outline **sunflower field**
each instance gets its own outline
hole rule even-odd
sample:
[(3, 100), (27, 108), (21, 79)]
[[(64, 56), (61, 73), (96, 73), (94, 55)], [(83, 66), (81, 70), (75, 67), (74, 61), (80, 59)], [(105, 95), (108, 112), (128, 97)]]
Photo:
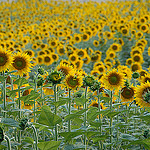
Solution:
[(49, 1), (45, 0), (18, 0), (10, 2), (8, 1), (0, 2), (0, 150), (104, 150), (150, 150), (150, 0), (145, 0), (121, 1), (117, 0), (103, 2), (87, 1), (81, 2), (77, 0), (73, 1), (53, 0)]

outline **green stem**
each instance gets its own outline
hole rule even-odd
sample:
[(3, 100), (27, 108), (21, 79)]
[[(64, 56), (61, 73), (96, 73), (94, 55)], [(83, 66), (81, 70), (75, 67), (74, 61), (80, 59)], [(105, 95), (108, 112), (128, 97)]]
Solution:
[[(19, 101), (18, 99), (19, 111), (19, 115), (18, 113), (19, 117), (19, 120), (21, 120), (21, 100), (20, 99), (21, 95), (20, 90), (20, 86), (18, 86), (18, 93)], [(19, 133), (18, 138), (18, 142), (21, 143), (21, 131), (19, 131), (18, 135)], [(20, 76), (19, 77), (20, 79)]]
[(38, 145), (37, 147), (38, 142), (38, 138), (37, 133), (35, 126), (31, 125), (33, 126), (31, 126), (34, 132), (35, 142), (35, 150), (38, 150)]
[[(71, 113), (71, 99), (69, 99), (69, 103), (68, 112), (69, 116)], [(68, 132), (71, 132), (71, 120), (69, 118), (68, 123)], [(69, 88), (69, 98), (71, 98), (71, 90)]]
[[(13, 85), (13, 81), (10, 77), (11, 85), (11, 90), (13, 91), (14, 90)], [(13, 105), (13, 108), (15, 108), (15, 102)], [(14, 103), (14, 98), (13, 101)]]
[[(86, 128), (87, 114), (87, 113), (85, 110), (84, 116), (84, 127)], [(87, 89), (88, 87), (86, 85), (85, 92), (85, 99), (87, 98)], [(86, 148), (86, 136), (84, 134), (84, 140), (85, 150)], [(87, 109), (87, 105), (86, 100), (85, 101), (84, 108), (86, 110)]]
[(8, 146), (8, 150), (11, 150), (11, 143), (9, 138), (6, 134), (5, 137), (5, 138), (7, 142)]
[[(4, 118), (6, 118), (6, 78), (5, 80), (4, 78), (3, 89), (3, 97), (4, 111)], [(5, 72), (3, 70), (3, 77), (5, 78)]]
[[(55, 83), (54, 86), (54, 101), (57, 102), (57, 89), (56, 91), (57, 88)], [(57, 128), (57, 124), (55, 124), (55, 141), (58, 141), (58, 137)], [(55, 106), (54, 110), (55, 108), (55, 115), (57, 115), (57, 107)]]
[[(98, 103), (98, 107), (99, 113), (101, 111), (100, 100), (99, 93), (99, 89), (97, 91)], [(100, 113), (98, 117), (99, 120), (98, 120), (100, 124), (102, 123), (101, 117)], [(100, 133), (101, 136), (102, 133), (102, 126), (100, 125), (99, 129)], [(100, 149), (103, 149), (103, 144), (101, 140), (100, 143)]]
[[(42, 131), (43, 140), (45, 141), (45, 133), (46, 132)], [(42, 91), (43, 87), (42, 85), (41, 88), (41, 98), (43, 98), (43, 89)], [(42, 107), (44, 105), (44, 101), (42, 101)]]
[[(110, 143), (112, 143), (112, 126), (113, 118), (111, 116), (110, 121)], [(111, 90), (111, 96), (110, 105), (110, 109), (112, 113), (112, 102), (113, 96), (113, 92)], [(110, 147), (110, 150), (112, 150), (112, 144)]]
[[(35, 114), (36, 108), (36, 99), (34, 99), (34, 122), (36, 122), (36, 112)], [(37, 75), (35, 78), (35, 89), (34, 89), (36, 92), (37, 85), (37, 81), (36, 83)]]

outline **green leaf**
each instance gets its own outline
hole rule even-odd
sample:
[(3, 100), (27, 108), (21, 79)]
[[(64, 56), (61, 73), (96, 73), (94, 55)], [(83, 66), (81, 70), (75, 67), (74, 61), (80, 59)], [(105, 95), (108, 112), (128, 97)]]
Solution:
[(93, 126), (97, 128), (103, 125), (101, 124), (103, 123), (95, 122), (90, 122), (90, 125)]
[(44, 105), (43, 107), (42, 105), (41, 112), (41, 113), (39, 117), (38, 123), (45, 125), (46, 125), (52, 128), (57, 124), (61, 123), (62, 121), (62, 120), (59, 116), (52, 113), (49, 106)]
[(20, 79), (16, 79), (14, 82), (14, 84), (16, 84), (21, 87), (23, 84), (27, 84), (28, 82), (29, 81), (24, 78), (18, 78)]
[(5, 79), (6, 81), (7, 77), (1, 76), (0, 76), (0, 82), (4, 82)]
[(34, 140), (30, 137), (25, 137), (25, 139), (23, 139), (23, 141), (31, 144), (34, 144)]
[(6, 146), (2, 145), (0, 145), (0, 150), (5, 150), (3, 149), (8, 148)]
[(139, 140), (133, 136), (129, 134), (121, 134), (121, 139), (124, 141), (132, 141)]
[(64, 122), (72, 119), (81, 117), (83, 115), (77, 114), (70, 114), (66, 116), (65, 117)]
[(57, 107), (58, 109), (58, 107), (63, 105), (67, 103), (67, 101), (65, 100), (60, 100), (56, 102), (51, 102), (51, 104)]
[(121, 112), (110, 112), (106, 115), (111, 118), (112, 118), (120, 113)]
[(52, 83), (49, 83), (43, 86), (44, 87), (52, 87)]
[(59, 135), (64, 137), (66, 141), (71, 141), (71, 139), (75, 137), (83, 134), (83, 132), (79, 131), (75, 132), (63, 132), (59, 133)]
[(57, 149), (59, 146), (61, 142), (62, 141), (49, 141), (45, 142), (42, 142), (38, 143), (38, 147), (42, 150), (57, 150)]
[(99, 142), (100, 140), (104, 140), (103, 141), (107, 139), (109, 136), (107, 135), (101, 135), (99, 136), (93, 137), (92, 139), (94, 143)]
[(74, 103), (75, 101), (76, 105), (84, 105), (85, 103), (86, 101), (87, 103), (88, 99), (82, 98), (75, 98)]
[(88, 131), (83, 133), (85, 134), (85, 136), (89, 139), (93, 136), (99, 134), (100, 134), (100, 132)]
[(145, 121), (149, 124), (150, 124), (150, 113), (146, 114), (138, 117)]
[(110, 103), (108, 102), (112, 99), (109, 97), (100, 97), (100, 100), (104, 100), (105, 102)]
[(9, 118), (1, 118), (0, 123), (7, 126), (15, 127), (19, 127), (19, 123), (13, 119)]

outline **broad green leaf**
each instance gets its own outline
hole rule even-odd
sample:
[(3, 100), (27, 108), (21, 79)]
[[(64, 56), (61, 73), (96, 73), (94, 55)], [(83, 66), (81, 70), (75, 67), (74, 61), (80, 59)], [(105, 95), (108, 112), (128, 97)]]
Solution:
[(120, 113), (121, 112), (110, 112), (106, 115), (111, 118), (112, 118)]
[(30, 137), (26, 137), (22, 140), (25, 142), (32, 144), (34, 144), (34, 140)]
[(59, 133), (59, 135), (64, 137), (66, 141), (71, 141), (71, 139), (75, 137), (83, 134), (83, 132), (79, 131), (75, 132), (63, 132)]
[(52, 87), (52, 83), (49, 83), (43, 86), (44, 87)]
[(105, 102), (110, 103), (108, 102), (112, 99), (109, 97), (100, 97), (100, 100), (104, 100)]
[(145, 121), (149, 124), (150, 124), (150, 113), (143, 115), (138, 118), (140, 118)]
[(0, 150), (3, 150), (7, 148), (6, 146), (2, 145), (0, 145)]
[(97, 128), (103, 125), (101, 124), (103, 123), (95, 122), (90, 122), (90, 125), (93, 126)]
[(99, 142), (101, 140), (105, 140), (110, 136), (106, 135), (101, 135), (99, 136), (93, 137), (92, 139), (94, 143)]
[(20, 79), (16, 79), (14, 82), (14, 84), (16, 84), (21, 87), (23, 84), (27, 84), (28, 82), (28, 80), (24, 78), (18, 78)]
[(1, 118), (0, 123), (6, 126), (17, 127), (19, 127), (19, 123), (13, 119), (9, 118)]
[(84, 135), (89, 139), (93, 136), (101, 133), (99, 132), (89, 131), (85, 131), (87, 132), (84, 132)]
[(0, 77), (0, 82), (2, 82), (7, 79), (7, 77), (1, 76)]
[(38, 143), (38, 147), (42, 150), (57, 150), (57, 149), (59, 146), (61, 142), (62, 141), (49, 141), (45, 142), (42, 142)]
[(64, 121), (67, 121), (72, 119), (81, 117), (83, 115), (77, 114), (70, 114), (66, 116), (65, 117)]
[(124, 141), (132, 141), (139, 140), (133, 136), (129, 134), (121, 134), (121, 139)]
[(56, 102), (51, 102), (51, 104), (57, 107), (58, 109), (58, 107), (63, 105), (67, 103), (67, 101), (65, 100), (60, 100)]
[(43, 107), (42, 105), (41, 112), (41, 113), (39, 117), (38, 123), (45, 125), (46, 125), (53, 128), (54, 126), (55, 125), (60, 123), (61, 121), (62, 123), (62, 120), (59, 116), (52, 113), (50, 107), (45, 105)]
[(75, 98), (74, 103), (75, 101), (76, 105), (84, 105), (85, 103), (86, 101), (87, 103), (88, 99), (82, 98)]

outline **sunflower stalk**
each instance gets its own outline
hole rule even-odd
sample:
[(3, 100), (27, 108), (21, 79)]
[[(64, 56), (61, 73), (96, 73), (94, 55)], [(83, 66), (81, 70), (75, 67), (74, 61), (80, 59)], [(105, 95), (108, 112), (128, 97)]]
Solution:
[[(41, 92), (40, 90), (41, 94), (41, 98), (43, 98), (43, 86), (41, 84)], [(42, 131), (43, 140), (45, 141), (45, 133), (46, 132)], [(44, 105), (44, 101), (42, 101), (42, 107)]]
[[(19, 120), (21, 120), (21, 100), (20, 99), (21, 95), (20, 90), (20, 86), (18, 86), (18, 93), (19, 101), (18, 99), (19, 111), (19, 115), (18, 113), (19, 117)], [(19, 129), (19, 131), (18, 135), (19, 133), (18, 138), (18, 142), (21, 143), (21, 131)], [(20, 76), (19, 77), (20, 79)]]
[[(36, 100), (34, 98), (34, 122), (36, 122), (36, 112), (35, 114), (36, 108)], [(36, 81), (38, 76), (38, 72), (37, 75), (35, 77), (35, 82), (34, 80), (35, 84), (34, 90), (36, 91), (37, 87), (37, 81)]]
[[(3, 98), (4, 112), (4, 118), (6, 118), (6, 78), (5, 80), (4, 78), (3, 87)], [(3, 70), (3, 77), (5, 78), (5, 72)]]
[[(54, 102), (57, 102), (57, 87), (55, 83), (54, 86)], [(57, 124), (55, 124), (55, 141), (58, 141), (58, 137), (57, 128)], [(55, 106), (54, 110), (55, 108), (55, 115), (57, 115), (57, 107)]]
[(5, 137), (6, 142), (7, 140), (8, 150), (11, 150), (11, 143), (9, 138), (6, 134)]
[[(112, 125), (113, 119), (114, 118), (110, 117), (110, 143), (112, 143)], [(111, 95), (110, 104), (110, 109), (112, 113), (112, 103), (113, 95), (113, 91), (111, 91)], [(112, 144), (110, 147), (110, 150), (112, 150)]]
[[(99, 113), (101, 111), (100, 100), (99, 93), (99, 89), (97, 90), (98, 102), (98, 107)], [(100, 113), (98, 117), (99, 120), (98, 120), (100, 124), (102, 123), (101, 117)], [(100, 147), (100, 149), (103, 149), (103, 145), (101, 140), (99, 143)], [(102, 133), (102, 126), (100, 125), (99, 129), (100, 133), (101, 136)]]
[[(71, 113), (71, 89), (69, 89), (69, 101), (68, 112), (69, 116)], [(71, 120), (69, 118), (68, 123), (68, 132), (71, 132)]]
[(37, 147), (38, 142), (38, 138), (37, 131), (34, 125), (31, 125), (32, 128), (34, 132), (35, 142), (35, 150), (38, 150), (38, 145)]
[[(84, 126), (86, 129), (86, 125), (87, 115), (86, 111), (85, 110), (84, 116)], [(85, 90), (85, 99), (87, 98), (87, 89), (88, 87), (86, 85)], [(84, 134), (84, 140), (85, 150), (86, 148), (86, 136)], [(87, 109), (87, 105), (86, 100), (85, 101), (84, 108), (86, 110)]]

